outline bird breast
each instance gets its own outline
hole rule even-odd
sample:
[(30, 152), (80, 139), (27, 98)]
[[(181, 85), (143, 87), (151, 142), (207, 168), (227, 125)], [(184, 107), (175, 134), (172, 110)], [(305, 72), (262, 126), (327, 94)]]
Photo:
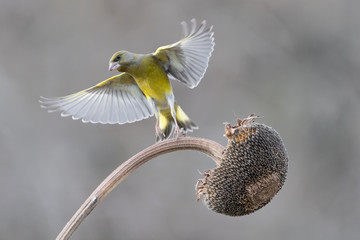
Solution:
[(133, 72), (135, 72), (132, 74), (141, 90), (143, 91), (146, 96), (152, 98), (157, 101), (166, 101), (166, 95), (172, 94), (172, 87), (166, 73), (160, 64), (151, 56), (145, 56), (141, 61), (141, 62)]

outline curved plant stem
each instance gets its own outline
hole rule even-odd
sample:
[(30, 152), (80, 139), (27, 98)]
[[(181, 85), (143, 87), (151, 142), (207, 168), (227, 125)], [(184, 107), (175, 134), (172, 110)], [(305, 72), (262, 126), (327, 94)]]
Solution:
[(137, 168), (148, 161), (160, 155), (171, 152), (181, 150), (196, 150), (204, 153), (209, 156), (218, 164), (221, 162), (222, 153), (224, 149), (223, 146), (213, 141), (207, 139), (188, 137), (179, 137), (159, 142), (143, 150), (126, 161), (113, 171), (94, 191), (76, 212), (56, 238), (58, 240), (69, 239), (72, 234), (83, 221), (90, 213), (113, 189), (132, 172)]

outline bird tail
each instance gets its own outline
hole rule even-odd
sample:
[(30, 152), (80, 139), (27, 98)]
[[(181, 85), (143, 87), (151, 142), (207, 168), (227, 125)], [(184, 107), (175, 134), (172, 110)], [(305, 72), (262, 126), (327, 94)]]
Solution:
[[(161, 131), (158, 135), (156, 139), (156, 141), (163, 140), (169, 138), (174, 131), (175, 127), (176, 127), (175, 122), (171, 114), (171, 112), (170, 108), (168, 109), (163, 109), (159, 110), (159, 127)], [(187, 132), (191, 132), (195, 129), (198, 129), (198, 127), (187, 115), (181, 108), (180, 106), (175, 103), (176, 119), (179, 129), (181, 133), (186, 134)]]

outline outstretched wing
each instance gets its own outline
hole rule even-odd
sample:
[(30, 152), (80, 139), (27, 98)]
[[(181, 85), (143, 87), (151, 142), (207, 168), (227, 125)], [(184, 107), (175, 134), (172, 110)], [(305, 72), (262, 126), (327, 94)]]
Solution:
[(51, 112), (60, 111), (62, 117), (71, 116), (74, 120), (81, 119), (85, 122), (108, 124), (120, 124), (137, 121), (147, 118), (155, 114), (145, 96), (131, 75), (125, 73), (121, 73), (102, 82), (93, 87), (67, 96), (55, 98), (50, 98), (40, 97), (41, 106)]
[(179, 41), (171, 45), (164, 46), (157, 49), (153, 56), (157, 57), (167, 73), (181, 82), (190, 88), (193, 88), (197, 86), (204, 75), (207, 68), (209, 60), (215, 46), (212, 28), (212, 26), (206, 28), (206, 21), (203, 21), (198, 27), (195, 19), (191, 19), (191, 29), (189, 34), (187, 22), (182, 22), (184, 37)]

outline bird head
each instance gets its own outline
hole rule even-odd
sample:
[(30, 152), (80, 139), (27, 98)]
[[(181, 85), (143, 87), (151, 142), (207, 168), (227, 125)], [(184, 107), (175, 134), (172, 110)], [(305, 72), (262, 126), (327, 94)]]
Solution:
[(131, 53), (126, 51), (120, 51), (113, 54), (114, 55), (110, 58), (109, 65), (109, 71), (117, 70), (120, 71), (120, 68), (129, 64), (134, 60), (134, 54)]

